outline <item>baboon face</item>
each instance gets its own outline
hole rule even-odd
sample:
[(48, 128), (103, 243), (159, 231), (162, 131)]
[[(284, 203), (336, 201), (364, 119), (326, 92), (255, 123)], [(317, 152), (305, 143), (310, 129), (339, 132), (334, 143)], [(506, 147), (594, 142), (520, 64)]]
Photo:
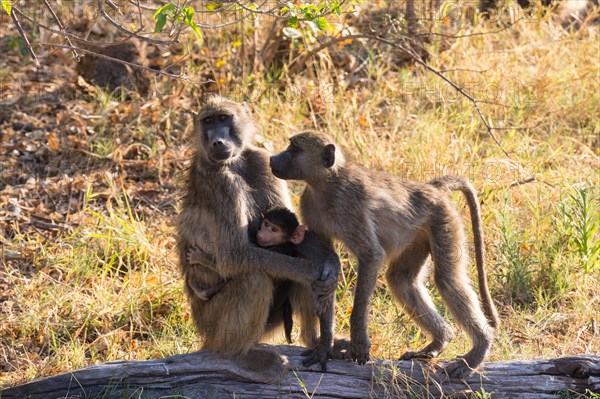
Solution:
[(215, 96), (209, 99), (207, 103), (196, 116), (195, 121), (195, 131), (200, 149), (205, 153), (207, 159), (213, 163), (224, 163), (237, 157), (246, 144), (252, 139), (256, 128), (250, 114), (244, 106), (220, 97)]
[(286, 150), (269, 158), (272, 172), (276, 177), (287, 180), (302, 180), (317, 179), (325, 175), (328, 169), (332, 167), (335, 163), (336, 157), (336, 148), (327, 137), (315, 132), (303, 132), (290, 138), (290, 143)]

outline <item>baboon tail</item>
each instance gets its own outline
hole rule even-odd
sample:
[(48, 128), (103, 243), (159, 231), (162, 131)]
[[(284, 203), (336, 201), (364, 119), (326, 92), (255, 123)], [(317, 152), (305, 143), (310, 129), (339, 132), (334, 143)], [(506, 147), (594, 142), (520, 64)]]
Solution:
[(477, 269), (479, 290), (484, 312), (489, 323), (495, 329), (499, 326), (500, 322), (497, 310), (490, 295), (484, 263), (485, 253), (480, 205), (476, 192), (469, 180), (461, 176), (449, 175), (433, 179), (428, 183), (438, 188), (450, 191), (461, 191), (466, 198), (469, 208), (474, 239), (476, 264)]

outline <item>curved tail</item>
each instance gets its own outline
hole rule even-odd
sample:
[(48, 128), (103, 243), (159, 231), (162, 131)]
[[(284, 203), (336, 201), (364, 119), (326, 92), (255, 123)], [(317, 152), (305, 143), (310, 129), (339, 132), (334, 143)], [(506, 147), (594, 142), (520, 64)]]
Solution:
[(483, 232), (480, 207), (478, 198), (475, 190), (470, 181), (461, 176), (453, 175), (447, 175), (433, 179), (427, 183), (438, 188), (449, 191), (461, 191), (465, 197), (470, 211), (471, 221), (474, 238), (476, 265), (477, 269), (479, 290), (484, 312), (489, 323), (495, 329), (499, 326), (500, 322), (497, 310), (490, 295), (484, 264), (485, 251), (483, 239)]

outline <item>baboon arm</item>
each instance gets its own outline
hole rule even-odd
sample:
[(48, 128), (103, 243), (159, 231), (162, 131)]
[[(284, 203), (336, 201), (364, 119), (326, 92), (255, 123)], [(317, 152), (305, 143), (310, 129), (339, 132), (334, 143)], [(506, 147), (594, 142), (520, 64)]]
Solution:
[(336, 252), (334, 251), (332, 242), (330, 240), (326, 241), (314, 232), (308, 230), (303, 241), (295, 246), (295, 251), (302, 256), (310, 260), (317, 265), (321, 264), (323, 266), (321, 275), (317, 281), (313, 284), (313, 291), (320, 296), (328, 296), (335, 292), (341, 267), (341, 262)]
[(188, 252), (187, 256), (189, 264), (198, 264), (209, 268), (212, 270), (216, 270), (215, 263), (215, 256), (204, 251), (198, 247), (192, 247)]
[(240, 246), (231, 251), (221, 251), (221, 257), (217, 256), (217, 262), (218, 272), (225, 277), (230, 277), (245, 273), (251, 273), (262, 272), (274, 278), (291, 280), (297, 282), (307, 284), (311, 284), (319, 278), (321, 274), (321, 267), (305, 259), (292, 257), (266, 250), (248, 243), (244, 243), (245, 245)]

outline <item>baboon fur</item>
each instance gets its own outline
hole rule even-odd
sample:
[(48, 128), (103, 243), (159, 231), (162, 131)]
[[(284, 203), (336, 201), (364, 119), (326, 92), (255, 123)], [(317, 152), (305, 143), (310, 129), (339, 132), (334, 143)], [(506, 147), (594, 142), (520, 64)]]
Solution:
[[(455, 335), (449, 324), (440, 316), (424, 286), (426, 260), (431, 256), (433, 261), (433, 277), (442, 298), (456, 320), (473, 340), (473, 348), (459, 360), (450, 364), (446, 369), (451, 377), (465, 377), (482, 363), (492, 343), (495, 328), (499, 325), (499, 319), (488, 290), (483, 263), (484, 255), (482, 226), (478, 201), (473, 187), (466, 179), (456, 176), (448, 176), (426, 183), (410, 181), (382, 172), (368, 170), (347, 160), (330, 138), (318, 132), (308, 131), (291, 137), (289, 147), (281, 153), (271, 157), (271, 169), (276, 176), (288, 180), (304, 180), (307, 184), (301, 198), (301, 213), (308, 228), (329, 240), (340, 239), (358, 259), (358, 273), (351, 319), (350, 358), (362, 364), (369, 360), (370, 343), (367, 330), (370, 298), (375, 288), (378, 272), (387, 263), (386, 279), (393, 295), (417, 324), (433, 338), (423, 350), (405, 353), (400, 359), (437, 357)], [(467, 275), (466, 237), (461, 217), (448, 193), (452, 190), (460, 190), (465, 194), (471, 213), (475, 241), (477, 266), (484, 313)]]
[[(292, 208), (286, 183), (274, 177), (269, 170), (269, 153), (250, 144), (258, 128), (245, 106), (218, 96), (210, 98), (194, 119), (194, 135), (196, 151), (187, 175), (187, 189), (177, 221), (179, 259), (192, 316), (198, 332), (204, 339), (203, 348), (226, 357), (239, 360), (260, 381), (270, 382), (279, 380), (287, 371), (285, 360), (271, 350), (255, 345), (281, 323), (279, 314), (269, 314), (279, 281), (292, 281), (289, 295), (294, 309), (300, 313), (302, 338), (307, 345), (315, 347), (318, 353), (311, 352), (315, 363), (327, 355), (331, 345), (316, 346), (318, 335), (314, 313), (311, 287), (322, 274), (325, 268), (306, 259), (275, 253), (255, 246), (253, 240), (260, 225), (262, 212), (273, 207)], [(215, 265), (189, 264), (188, 255), (195, 247), (212, 256)], [(207, 301), (194, 294), (194, 284), (204, 287), (219, 285), (225, 281), (224, 287)], [(329, 272), (329, 278), (320, 283), (321, 292), (331, 293), (335, 290), (337, 274)], [(320, 327), (332, 329), (333, 325)]]

